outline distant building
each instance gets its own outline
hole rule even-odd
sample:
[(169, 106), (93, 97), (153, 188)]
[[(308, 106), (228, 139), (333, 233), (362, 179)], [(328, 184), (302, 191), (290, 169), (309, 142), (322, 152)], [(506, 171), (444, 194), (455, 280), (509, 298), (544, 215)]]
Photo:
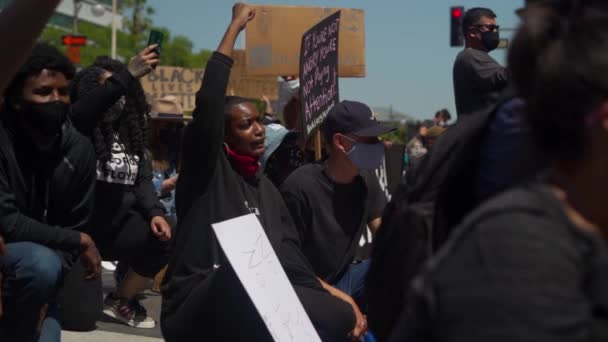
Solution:
[[(107, 27), (111, 25), (112, 21), (112, 0), (81, 0), (80, 2), (82, 5), (78, 15), (78, 20), (91, 23), (97, 25)], [(50, 20), (49, 25), (62, 28), (71, 31), (73, 26), (74, 10), (74, 0), (63, 0), (58, 7), (56, 12)], [(8, 5), (12, 1), (20, 1), (18, 0), (0, 0), (0, 10)], [(117, 18), (117, 25), (119, 30), (122, 30), (123, 20), (122, 16), (118, 13)], [(105, 11), (99, 11), (100, 7), (95, 5), (102, 5)]]

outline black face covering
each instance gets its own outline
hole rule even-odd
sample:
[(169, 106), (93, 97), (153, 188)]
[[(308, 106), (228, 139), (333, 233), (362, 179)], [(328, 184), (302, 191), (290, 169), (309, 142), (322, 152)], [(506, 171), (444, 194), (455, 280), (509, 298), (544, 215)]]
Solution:
[(67, 117), (69, 105), (61, 101), (57, 101), (46, 103), (39, 103), (23, 100), (21, 103), (20, 111), (24, 121), (29, 125), (48, 137), (53, 137), (59, 134)]
[(497, 31), (488, 31), (486, 32), (481, 32), (481, 38), (482, 43), (487, 50), (488, 52), (494, 50), (499, 46), (500, 40), (499, 32)]

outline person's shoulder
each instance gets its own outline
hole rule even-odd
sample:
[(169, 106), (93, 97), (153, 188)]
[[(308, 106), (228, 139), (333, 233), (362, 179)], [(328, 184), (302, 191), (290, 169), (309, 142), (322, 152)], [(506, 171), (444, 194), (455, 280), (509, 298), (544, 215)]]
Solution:
[(302, 166), (294, 171), (284, 182), (281, 187), (282, 192), (295, 191), (299, 190), (304, 191), (311, 188), (320, 177), (324, 177), (323, 172), (324, 168), (322, 164), (314, 163), (316, 164), (307, 164)]
[(495, 61), (487, 52), (471, 48), (466, 48), (460, 52), (457, 57), (456, 62), (458, 64), (462, 64), (469, 65), (476, 64), (482, 62)]
[(477, 241), (500, 243), (507, 241), (518, 241), (525, 243), (533, 239), (538, 239), (544, 241), (560, 240), (572, 233), (572, 225), (565, 215), (556, 197), (551, 192), (549, 186), (539, 183), (526, 184), (497, 196), (483, 204), (464, 219), (462, 224), (456, 231), (470, 236)]
[(74, 126), (70, 125), (66, 125), (63, 134), (62, 143), (62, 147), (65, 152), (67, 156), (80, 160), (89, 160), (91, 157), (96, 158), (96, 153), (94, 147), (91, 141), (77, 130)]

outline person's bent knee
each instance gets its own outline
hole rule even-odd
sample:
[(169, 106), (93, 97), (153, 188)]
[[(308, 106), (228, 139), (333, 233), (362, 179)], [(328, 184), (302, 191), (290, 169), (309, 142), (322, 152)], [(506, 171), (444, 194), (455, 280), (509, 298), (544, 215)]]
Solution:
[(20, 254), (18, 263), (16, 265), (16, 276), (18, 280), (30, 294), (30, 296), (38, 297), (42, 301), (48, 300), (57, 290), (62, 277), (62, 264), (58, 255), (50, 249), (44, 246), (29, 242), (25, 242), (19, 249), (26, 252)]

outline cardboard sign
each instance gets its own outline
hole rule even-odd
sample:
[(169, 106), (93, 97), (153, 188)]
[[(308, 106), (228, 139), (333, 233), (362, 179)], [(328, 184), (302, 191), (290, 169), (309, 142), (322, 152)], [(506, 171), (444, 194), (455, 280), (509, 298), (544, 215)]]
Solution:
[(213, 224), (212, 227), (224, 252), (242, 284), (275, 341), (291, 341), (314, 342), (321, 341), (287, 277), (260, 223), (255, 215), (251, 214), (220, 223)]
[(300, 70), (300, 97), (302, 106), (303, 124), (303, 132), (307, 137), (321, 124), (329, 112), (339, 101), (338, 58), (339, 33), (341, 12), (336, 12), (313, 27), (302, 36)]
[[(193, 111), (195, 107), (196, 93), (200, 88), (204, 74), (204, 69), (190, 69), (177, 67), (159, 66), (153, 72), (142, 79), (142, 85), (147, 97), (150, 102), (168, 95), (176, 96), (185, 111)], [(227, 89), (227, 94), (232, 94), (248, 98), (259, 99), (265, 94), (270, 100), (276, 100), (278, 97), (278, 82), (276, 77), (270, 76), (249, 76), (246, 71), (245, 50), (235, 50), (233, 53), (234, 62)]]
[(176, 67), (158, 66), (154, 71), (141, 80), (142, 86), (147, 98), (150, 102), (168, 95), (172, 95), (176, 97), (183, 107), (184, 111), (192, 111), (195, 107), (195, 94), (200, 88), (204, 74), (204, 69), (189, 69)]
[(261, 99), (264, 94), (271, 100), (278, 100), (279, 84), (276, 76), (253, 76), (248, 74), (246, 67), (246, 54), (245, 50), (235, 50), (233, 53), (233, 58), (234, 62), (231, 73), (228, 86), (228, 94), (232, 94), (248, 98), (257, 99)]
[(341, 15), (339, 46), (340, 53), (339, 66), (339, 77), (362, 77), (366, 75), (364, 11), (359, 9), (349, 9), (314, 7), (276, 6), (261, 5), (256, 7), (256, 16), (247, 26), (246, 36), (247, 68), (249, 75), (280, 75), (295, 76), (299, 74), (300, 49), (299, 38), (311, 27), (335, 12), (341, 11)]

